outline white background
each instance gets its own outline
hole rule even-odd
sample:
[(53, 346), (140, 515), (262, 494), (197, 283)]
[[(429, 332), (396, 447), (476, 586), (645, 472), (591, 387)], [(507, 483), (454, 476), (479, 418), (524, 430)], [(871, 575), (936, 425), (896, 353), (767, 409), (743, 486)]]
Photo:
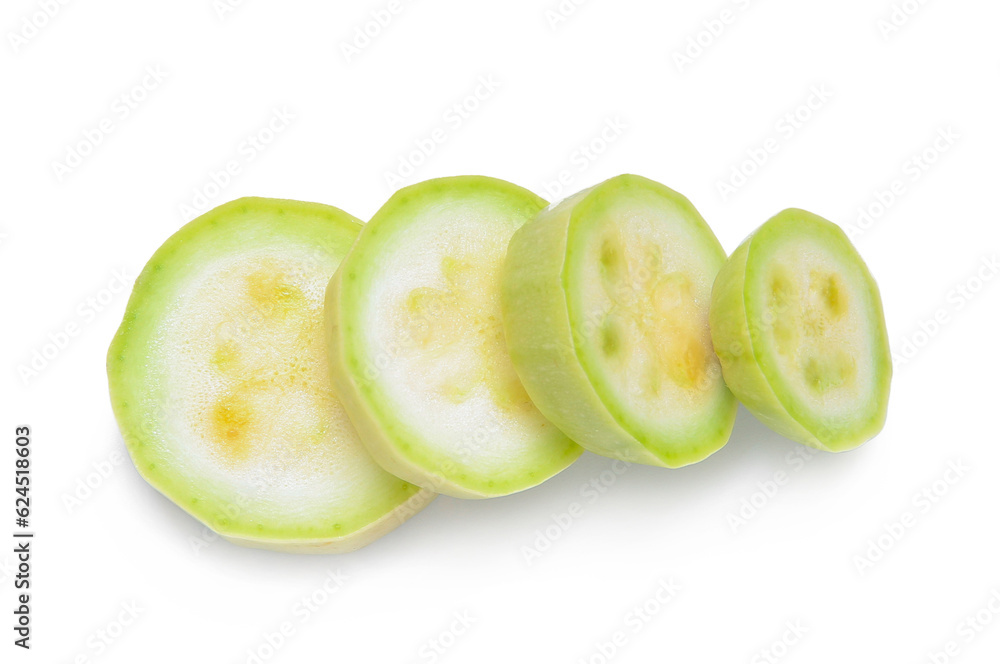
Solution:
[[(3, 5), (0, 275), (3, 318), (2, 430), (11, 465), (15, 424), (34, 427), (34, 648), (28, 653), (12, 647), (12, 546), (2, 545), (4, 662), (246, 662), (251, 650), (269, 662), (754, 662), (764, 650), (783, 662), (995, 662), (1000, 652), (1000, 603), (989, 598), (1000, 586), (997, 306), (1000, 286), (976, 274), (1000, 249), (996, 203), (1000, 56), (996, 33), (1000, 5), (986, 0), (909, 1), (899, 29), (884, 35), (893, 0), (589, 1), (558, 22), (548, 13), (558, 2), (412, 0), (349, 62), (343, 48), (389, 0), (335, 3), (250, 0), (221, 16), (211, 0), (152, 3), (105, 0), (66, 3), (45, 21), (35, 0), (7, 0)], [(690, 196), (730, 252), (754, 228), (783, 207), (805, 207), (850, 228), (882, 291), (897, 364), (887, 428), (857, 451), (794, 461), (800, 449), (741, 411), (729, 446), (705, 462), (675, 472), (637, 466), (606, 483), (611, 461), (590, 455), (538, 489), (478, 503), (443, 497), (401, 528), (361, 551), (343, 556), (301, 557), (243, 549), (218, 541), (197, 549), (205, 530), (142, 481), (126, 458), (102, 479), (93, 469), (125, 452), (109, 407), (103, 359), (128, 295), (106, 291), (121, 270), (132, 280), (155, 249), (186, 220), (182, 211), (231, 159), (241, 168), (225, 187), (208, 187), (208, 207), (247, 194), (327, 202), (367, 219), (395, 188), (385, 178), (440, 126), (446, 138), (406, 181), (475, 172), (509, 179), (551, 197), (560, 171), (568, 171), (565, 194), (626, 171), (651, 177)], [(251, 161), (244, 142), (266, 126), (276, 108), (295, 116)], [(771, 137), (778, 149), (732, 194), (719, 189)], [(54, 335), (74, 322), (79, 330), (36, 375), (21, 376)], [(55, 167), (107, 118), (112, 128), (67, 175)], [(449, 111), (491, 76), (497, 85), (460, 124)], [(858, 207), (876, 206), (896, 179), (898, 195), (874, 221), (859, 225)], [(302, 623), (296, 604), (315, 591), (326, 603)], [(3, 489), (3, 538), (13, 529), (13, 489)], [(273, 652), (267, 639), (288, 620), (295, 631)], [(320, 589), (331, 570), (348, 578), (334, 595)], [(692, 39), (707, 45), (688, 64), (677, 61)], [(119, 628), (122, 603), (135, 603), (139, 617)], [(582, 489), (595, 478), (605, 491), (592, 501)], [(677, 591), (656, 595), (660, 580), (673, 580)], [(457, 613), (473, 624), (453, 637)], [(596, 140), (593, 159), (578, 150)], [(136, 101), (125, 118), (123, 93)], [(940, 309), (948, 322), (928, 327)], [(165, 79), (143, 78), (158, 67)]]

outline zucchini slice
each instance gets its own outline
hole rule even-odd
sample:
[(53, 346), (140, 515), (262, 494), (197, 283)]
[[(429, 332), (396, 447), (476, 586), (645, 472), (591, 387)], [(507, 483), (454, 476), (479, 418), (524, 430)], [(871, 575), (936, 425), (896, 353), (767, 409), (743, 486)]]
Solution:
[(112, 405), (129, 452), (139, 472), (156, 489), (225, 538), (242, 545), (310, 553), (352, 551), (386, 533), (427, 504), (434, 495), (383, 471), (365, 450), (330, 385), (323, 328), (323, 290), (362, 226), (356, 219), (338, 209), (322, 205), (260, 198), (244, 198), (218, 207), (184, 226), (155, 253), (137, 279), (122, 323), (110, 347), (107, 360)]
[(635, 175), (621, 175), (582, 192), (545, 211), (516, 233), (509, 248), (503, 279), (504, 323), (511, 357), (524, 385), (541, 412), (581, 446), (599, 454), (639, 464), (678, 467), (702, 460), (726, 444), (734, 423), (737, 403), (725, 385), (709, 339), (708, 312), (712, 283), (725, 260), (725, 252), (702, 217), (686, 198), (660, 184)]
[(570, 465), (582, 451), (534, 408), (511, 365), (504, 340), (499, 299), (501, 268), (511, 235), (546, 204), (531, 192), (501, 180), (474, 175), (426, 181), (400, 190), (370, 220), (329, 284), (326, 310), (331, 370), (336, 388), (369, 451), (384, 468), (404, 479), (434, 491), (458, 497), (477, 498), (505, 495), (535, 486)]
[(788, 209), (770, 219), (741, 244), (724, 266), (714, 286), (711, 311), (712, 338), (728, 385), (746, 407), (771, 428), (789, 438), (818, 449), (835, 452), (852, 449), (876, 435), (885, 423), (892, 368), (881, 298), (875, 280), (844, 232), (836, 225), (804, 210)]

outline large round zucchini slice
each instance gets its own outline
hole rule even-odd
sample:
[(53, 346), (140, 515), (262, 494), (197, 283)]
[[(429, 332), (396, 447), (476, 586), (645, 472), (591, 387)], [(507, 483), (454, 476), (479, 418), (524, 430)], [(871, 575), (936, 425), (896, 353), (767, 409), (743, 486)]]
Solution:
[(582, 451), (536, 410), (522, 387), (508, 356), (501, 321), (499, 279), (508, 243), (515, 231), (546, 205), (544, 201), (529, 191), (503, 181), (485, 177), (467, 176), (428, 181), (399, 190), (369, 221), (328, 287), (326, 308), (332, 374), (338, 392), (370, 453), (389, 471), (416, 484), (452, 496), (476, 498), (504, 495), (535, 486), (570, 465)]
[(662, 185), (635, 175), (622, 175), (584, 191), (547, 210), (517, 231), (509, 248), (503, 278), (503, 313), (510, 354), (523, 384), (542, 413), (582, 446), (601, 455), (646, 464), (677, 468), (703, 459), (726, 444), (735, 420), (736, 401), (725, 385), (709, 339), (708, 312), (712, 282), (725, 260), (725, 252), (701, 216), (686, 198)]
[(333, 207), (289, 201), (245, 197), (218, 207), (184, 226), (154, 254), (136, 281), (124, 319), (108, 353), (108, 373), (113, 408), (131, 457), (142, 476), (168, 498), (229, 540), (243, 545), (303, 552), (335, 552), (356, 549), (389, 531), (431, 500), (434, 495), (387, 473), (366, 452), (330, 386), (323, 329), (323, 296), (326, 285), (362, 226), (356, 219)]
[(772, 218), (742, 243), (723, 268), (714, 287), (711, 311), (711, 331), (726, 381), (741, 402), (762, 421), (781, 434), (817, 449), (838, 452), (856, 447), (880, 432), (886, 417), (892, 364), (880, 295), (874, 279), (844, 232), (834, 224), (804, 210), (789, 209)]

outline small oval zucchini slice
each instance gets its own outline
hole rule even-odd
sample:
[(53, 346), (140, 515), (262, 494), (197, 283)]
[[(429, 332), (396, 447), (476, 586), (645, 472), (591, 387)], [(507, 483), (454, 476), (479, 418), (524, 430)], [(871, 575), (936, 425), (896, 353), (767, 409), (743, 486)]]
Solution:
[(876, 435), (885, 423), (892, 368), (881, 298), (875, 280), (844, 232), (836, 225), (804, 210), (788, 209), (770, 219), (741, 244), (722, 269), (714, 287), (711, 310), (711, 331), (727, 384), (743, 404), (762, 421), (782, 435), (817, 449), (836, 452), (852, 449)]
[(522, 382), (541, 412), (581, 446), (604, 456), (650, 465), (678, 467), (702, 460), (726, 444), (735, 420), (736, 401), (725, 385), (709, 339), (708, 312), (712, 283), (725, 260), (725, 252), (703, 218), (686, 198), (660, 184), (635, 175), (622, 175), (579, 193), (536, 217), (513, 236), (504, 269), (502, 306), (510, 354)]

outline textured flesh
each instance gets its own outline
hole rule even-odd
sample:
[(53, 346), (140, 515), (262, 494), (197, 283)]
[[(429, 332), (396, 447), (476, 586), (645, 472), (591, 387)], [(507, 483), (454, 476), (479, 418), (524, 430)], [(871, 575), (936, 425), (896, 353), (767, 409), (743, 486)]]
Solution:
[(584, 191), (545, 211), (517, 232), (508, 251), (503, 278), (504, 323), (510, 352), (523, 383), (538, 408), (573, 440), (595, 453), (636, 463), (677, 467), (701, 460), (726, 444), (735, 418), (736, 402), (725, 386), (709, 341), (707, 310), (712, 280), (725, 259), (724, 252), (705, 222), (685, 198), (662, 185), (638, 176), (623, 175)]
[(788, 414), (823, 445), (832, 449), (850, 448), (875, 434), (884, 420), (891, 367), (880, 299), (872, 277), (844, 234), (834, 225), (805, 212), (789, 211), (768, 222), (751, 240), (744, 287), (745, 313), (750, 327), (754, 354), (763, 375)]
[(660, 185), (633, 176), (605, 183), (578, 205), (571, 226), (565, 273), (568, 310), (576, 335), (577, 354), (601, 399), (627, 431), (660, 458), (706, 456), (727, 441), (735, 412), (735, 401), (724, 384), (717, 358), (712, 351), (708, 315), (712, 284), (726, 257), (714, 235), (688, 202)]
[(327, 283), (361, 226), (334, 207), (246, 198), (221, 207), (189, 224), (156, 253), (138, 280), (124, 322), (108, 356), (113, 403), (127, 443), (140, 472), (170, 498), (220, 533), (244, 544), (304, 550), (350, 550), (389, 529), (430, 499), (425, 493), (382, 470), (364, 449), (330, 385), (323, 331), (323, 295)]
[(334, 375), (369, 448), (383, 465), (402, 477), (444, 493), (470, 497), (501, 495), (537, 484), (569, 464), (580, 451), (534, 408), (513, 368), (504, 341), (499, 299), (499, 277), (508, 242), (515, 229), (545, 204), (538, 197), (512, 185), (487, 178), (470, 177), (431, 181), (401, 191), (372, 219), (332, 284), (328, 316), (332, 313)]

